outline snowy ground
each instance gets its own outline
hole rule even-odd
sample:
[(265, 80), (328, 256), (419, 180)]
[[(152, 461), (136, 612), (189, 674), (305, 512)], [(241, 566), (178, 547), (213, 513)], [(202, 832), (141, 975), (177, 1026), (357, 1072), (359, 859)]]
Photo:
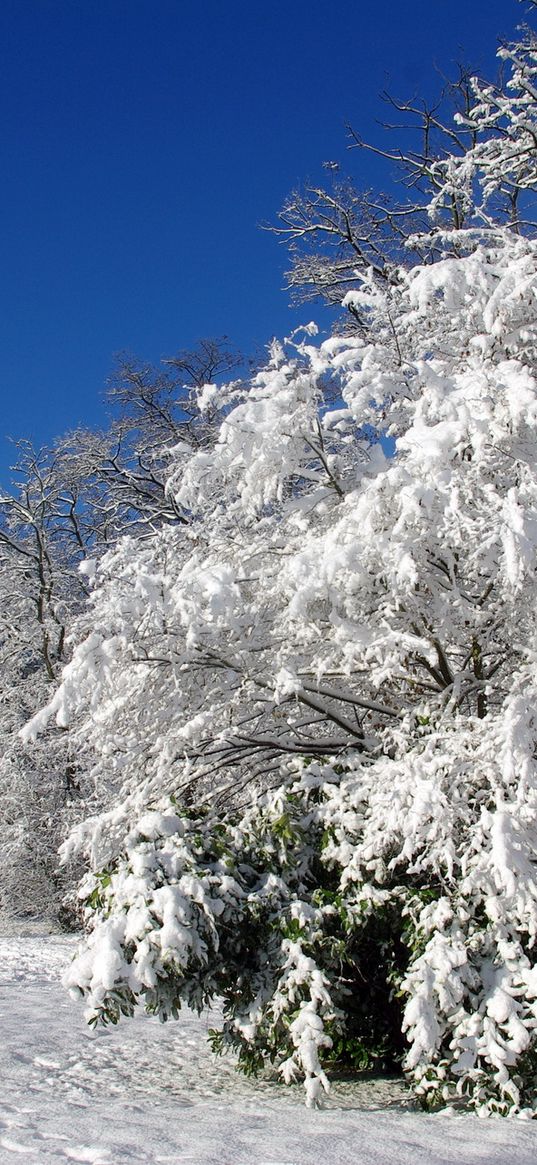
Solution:
[(269, 1082), (252, 1083), (237, 1075), (230, 1063), (212, 1059), (203, 1036), (211, 1021), (186, 1014), (180, 1022), (163, 1026), (145, 1017), (93, 1034), (84, 1023), (81, 1007), (67, 997), (58, 980), (73, 948), (73, 941), (59, 936), (0, 937), (0, 1067), (2, 1082), (0, 1105), (0, 1162), (24, 1165), (63, 1165), (77, 1161), (91, 1165), (325, 1165), (530, 1165), (537, 1159), (537, 1127), (531, 1123), (442, 1115), (431, 1117), (412, 1111), (398, 1082), (337, 1084), (325, 1111), (305, 1111), (299, 1093)]

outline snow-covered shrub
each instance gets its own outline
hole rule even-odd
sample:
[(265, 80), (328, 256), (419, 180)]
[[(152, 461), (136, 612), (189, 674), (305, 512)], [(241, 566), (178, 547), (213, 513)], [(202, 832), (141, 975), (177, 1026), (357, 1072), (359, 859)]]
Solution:
[(533, 944), (537, 922), (537, 883), (529, 855), (535, 852), (536, 788), (519, 790), (502, 771), (506, 751), (532, 714), (523, 698), (507, 709), (502, 732), (474, 722), (466, 735), (455, 722), (451, 730), (421, 726), (416, 754), (337, 774), (327, 764), (311, 763), (240, 813), (178, 812), (173, 804), (145, 814), (126, 837), (122, 853), (105, 869), (88, 876), (81, 889), (90, 928), (89, 939), (67, 974), (67, 984), (87, 996), (91, 1019), (115, 1022), (140, 1002), (163, 1019), (177, 1016), (182, 1003), (198, 1008), (223, 999), (224, 1024), (214, 1036), (215, 1049), (234, 1047), (246, 1072), (272, 1064), (286, 1081), (304, 1077), (308, 1102), (315, 1103), (333, 1065), (340, 1060), (357, 1068), (393, 1069), (402, 1063), (427, 1105), (466, 1099), (480, 1111), (533, 1110), (537, 1045), (537, 968)]
[(130, 1015), (139, 999), (163, 1020), (176, 1016), (183, 1002), (200, 1009), (212, 1001), (224, 1000), (223, 1030), (213, 1033), (214, 1049), (234, 1048), (243, 1071), (252, 1072), (273, 1063), (286, 1082), (303, 1077), (309, 1104), (316, 1103), (320, 1089), (329, 1087), (324, 1067), (338, 1058), (362, 1068), (394, 1068), (401, 1060), (403, 1038), (390, 1001), (400, 978), (402, 952), (400, 903), (378, 888), (362, 886), (359, 893), (345, 891), (338, 861), (323, 861), (334, 830), (328, 823), (337, 787), (313, 781), (307, 770), (305, 782), (296, 779), (240, 814), (176, 813), (171, 803), (165, 812), (146, 812), (126, 839), (124, 853), (106, 870), (88, 876), (81, 889), (93, 930), (87, 946), (73, 963), (65, 982), (87, 995), (92, 1021), (116, 1022), (121, 1014)]

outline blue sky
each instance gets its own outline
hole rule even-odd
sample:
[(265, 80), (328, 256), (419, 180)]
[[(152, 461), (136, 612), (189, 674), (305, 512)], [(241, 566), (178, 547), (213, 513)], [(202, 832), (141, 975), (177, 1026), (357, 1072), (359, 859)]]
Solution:
[(102, 390), (116, 353), (125, 349), (151, 361), (193, 345), (199, 337), (226, 334), (248, 354), (316, 313), (313, 306), (290, 313), (283, 290), (286, 251), (258, 223), (273, 220), (287, 193), (304, 178), (321, 179), (323, 160), (334, 159), (364, 187), (372, 179), (363, 152), (346, 153), (345, 122), (350, 122), (368, 139), (378, 138), (384, 87), (399, 96), (435, 90), (434, 65), (449, 74), (460, 59), (491, 76), (497, 36), (511, 37), (525, 10), (516, 0), (469, 0), (463, 10), (450, 0), (331, 0), (273, 0), (266, 4), (234, 0), (4, 0), (0, 5), (0, 63), (2, 179), (0, 186), (0, 476), (6, 482), (12, 451), (3, 436), (30, 436), (38, 445), (79, 424), (103, 424)]

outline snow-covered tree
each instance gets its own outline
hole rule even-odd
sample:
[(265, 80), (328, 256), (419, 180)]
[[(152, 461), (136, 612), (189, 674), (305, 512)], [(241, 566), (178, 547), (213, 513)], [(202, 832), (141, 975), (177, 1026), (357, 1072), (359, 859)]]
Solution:
[[(516, 43), (501, 45), (498, 54), (502, 69), (497, 83), (486, 82), (462, 67), (432, 102), (419, 97), (405, 101), (384, 93), (387, 111), (386, 138), (378, 144), (365, 141), (352, 125), (348, 127), (348, 149), (369, 153), (386, 166), (388, 193), (359, 187), (345, 175), (346, 166), (326, 162), (328, 184), (311, 183), (289, 195), (279, 214), (279, 224), (269, 227), (288, 248), (292, 266), (287, 273), (288, 286), (298, 303), (319, 298), (338, 309), (347, 293), (370, 268), (381, 282), (396, 279), (398, 267), (465, 253), (495, 227), (508, 225), (523, 235), (535, 227), (537, 100), (537, 39), (532, 29), (523, 28)], [(351, 297), (344, 302), (348, 312), (337, 325), (352, 331), (363, 326)]]
[[(50, 705), (28, 726), (27, 739), (51, 722), (67, 728), (78, 756), (93, 755), (93, 776), (115, 798), (109, 810), (77, 829), (67, 850), (85, 849), (93, 867), (81, 887), (89, 934), (67, 978), (97, 1020), (114, 1021), (141, 1002), (166, 1020), (185, 1002), (199, 1006), (218, 995), (224, 998), (224, 1023), (214, 1045), (235, 1047), (246, 1070), (271, 1061), (286, 1080), (303, 1075), (310, 1104), (316, 1102), (332, 1061), (391, 1066), (400, 1061), (426, 1104), (466, 1100), (480, 1112), (534, 1111), (537, 1064), (537, 626), (537, 244), (514, 223), (482, 223), (454, 244), (450, 229), (447, 256), (393, 268), (388, 280), (373, 267), (362, 271), (345, 300), (361, 318), (360, 332), (319, 342), (311, 324), (271, 351), (270, 360), (248, 385), (198, 386), (198, 409), (212, 408), (219, 393), (220, 425), (215, 445), (171, 462), (166, 491), (189, 521), (120, 540), (111, 552), (85, 568), (93, 586), (90, 606), (79, 622), (79, 644)], [(395, 456), (383, 453), (381, 434), (395, 441)]]
[[(180, 460), (186, 463), (194, 450), (211, 447), (218, 428), (218, 407), (199, 409), (196, 396), (203, 385), (216, 384), (244, 363), (242, 355), (232, 347), (227, 337), (201, 339), (195, 349), (181, 350), (157, 367), (127, 355), (120, 358), (108, 384), (107, 397), (114, 414), (113, 424), (94, 447), (92, 473), (111, 516), (115, 540), (119, 533), (162, 524), (188, 523), (188, 516), (175, 504), (174, 496), (165, 489), (173, 453), (173, 464), (176, 471)], [(82, 446), (87, 448), (88, 434), (82, 435)]]
[(0, 809), (3, 827), (0, 842), (0, 911), (15, 916), (37, 912), (52, 918), (61, 911), (67, 880), (58, 871), (57, 848), (75, 818), (75, 807), (83, 794), (81, 774), (64, 732), (54, 728), (31, 750), (18, 739), (18, 730), (52, 694), (68, 656), (66, 643), (70, 622), (83, 605), (86, 589), (77, 568), (93, 539), (90, 514), (84, 496), (84, 477), (67, 447), (60, 444), (53, 450), (35, 451), (29, 442), (19, 442), (12, 493), (4, 491), (0, 497), (0, 664)]
[(87, 581), (78, 568), (84, 559), (97, 560), (123, 533), (142, 535), (161, 526), (189, 523), (165, 488), (172, 447), (174, 471), (197, 449), (214, 442), (218, 421), (214, 409), (197, 410), (193, 389), (231, 371), (240, 359), (224, 340), (202, 340), (196, 350), (179, 352), (163, 371), (124, 358), (113, 377), (109, 395), (117, 416), (107, 432), (77, 431), (57, 440), (51, 449), (35, 450), (27, 440), (17, 443), (12, 488), (0, 494), (0, 813), (3, 828), (0, 843), (0, 913), (13, 915), (34, 914), (68, 917), (62, 901), (73, 877), (58, 870), (58, 848), (77, 817), (88, 815), (90, 804), (103, 806), (104, 793), (87, 776), (89, 761), (76, 755), (66, 731), (54, 727), (30, 749), (17, 736), (22, 725), (51, 698), (70, 653), (70, 628), (87, 595)]

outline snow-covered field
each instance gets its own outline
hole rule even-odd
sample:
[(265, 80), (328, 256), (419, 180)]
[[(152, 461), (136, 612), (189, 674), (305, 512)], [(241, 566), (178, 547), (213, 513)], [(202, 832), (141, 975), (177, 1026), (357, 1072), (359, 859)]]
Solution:
[(115, 1029), (92, 1033), (85, 1024), (81, 1007), (67, 997), (59, 980), (75, 944), (71, 938), (38, 935), (0, 938), (0, 1067), (2, 1082), (0, 1106), (0, 1162), (27, 1165), (64, 1165), (69, 1162), (103, 1165), (325, 1165), (475, 1165), (533, 1165), (537, 1157), (537, 1127), (531, 1123), (442, 1115), (432, 1117), (413, 1111), (399, 1082), (336, 1084), (324, 1111), (310, 1112), (302, 1106), (300, 1090), (286, 1089), (272, 1082), (251, 1082), (236, 1074), (231, 1063), (213, 1058), (203, 1037), (212, 1020), (186, 1013), (179, 1022), (163, 1026), (142, 1016)]

